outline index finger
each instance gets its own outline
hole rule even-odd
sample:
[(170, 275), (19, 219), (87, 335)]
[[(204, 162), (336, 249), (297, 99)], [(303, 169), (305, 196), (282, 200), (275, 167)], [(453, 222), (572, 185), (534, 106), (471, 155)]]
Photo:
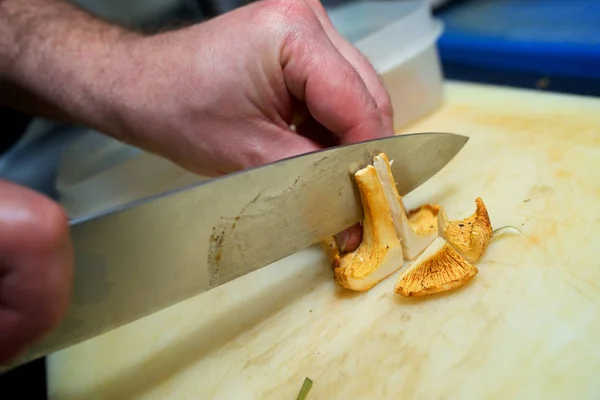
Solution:
[(312, 117), (327, 129), (338, 137), (341, 144), (363, 141), (385, 136), (385, 131), (376, 102), (359, 74), (339, 52), (329, 39), (319, 22), (313, 14), (314, 22), (301, 27), (302, 32), (291, 36), (284, 44), (281, 53), (281, 63), (285, 82), (289, 91), (300, 100), (304, 101)]

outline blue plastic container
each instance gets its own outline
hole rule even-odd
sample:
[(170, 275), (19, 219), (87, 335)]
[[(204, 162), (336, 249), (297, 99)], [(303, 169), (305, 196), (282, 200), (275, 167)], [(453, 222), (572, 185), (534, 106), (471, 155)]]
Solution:
[(440, 56), (447, 77), (487, 81), (521, 86), (527, 82), (533, 86), (545, 77), (550, 86), (563, 87), (568, 91), (590, 94), (600, 94), (600, 0), (476, 0), (459, 2), (444, 9), (437, 15), (445, 24), (445, 31), (438, 42)]

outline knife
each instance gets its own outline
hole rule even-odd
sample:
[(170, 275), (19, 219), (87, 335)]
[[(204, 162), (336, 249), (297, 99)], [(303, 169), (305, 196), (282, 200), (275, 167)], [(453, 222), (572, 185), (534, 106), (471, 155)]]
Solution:
[(467, 142), (467, 137), (449, 133), (417, 133), (367, 141), (297, 156), (130, 203), (102, 212), (71, 220), (70, 226), (75, 258), (75, 275), (71, 304), (66, 316), (56, 330), (13, 363), (10, 368), (109, 331), (244, 275), (303, 249), (360, 221), (363, 214), (353, 175), (359, 169), (371, 163), (374, 155), (384, 151), (393, 162), (392, 168), (400, 194), (405, 195), (431, 177), (447, 164)]

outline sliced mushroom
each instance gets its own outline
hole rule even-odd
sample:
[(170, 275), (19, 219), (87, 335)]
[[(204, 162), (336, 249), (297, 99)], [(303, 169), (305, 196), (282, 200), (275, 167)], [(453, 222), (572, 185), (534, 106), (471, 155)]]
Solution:
[(408, 220), (414, 231), (420, 235), (428, 235), (433, 232), (437, 232), (437, 222), (438, 216), (441, 206), (436, 204), (426, 204), (408, 212)]
[(437, 237), (423, 252), (400, 273), (394, 289), (395, 293), (399, 294), (406, 297), (430, 295), (458, 288), (462, 286), (472, 279), (478, 272), (477, 268), (466, 260), (441, 237)]
[(384, 190), (384, 186), (380, 180), (374, 166), (370, 165), (356, 172), (355, 177), (359, 191), (364, 214), (362, 242), (356, 250), (341, 255), (334, 237), (327, 238), (322, 243), (333, 269), (335, 282), (342, 287), (356, 291), (364, 291), (368, 290), (384, 279), (398, 270), (403, 264), (403, 253), (402, 246), (397, 236), (392, 217), (392, 211)]
[(438, 215), (438, 234), (448, 241), (466, 260), (472, 263), (477, 261), (481, 256), (487, 247), (491, 239), (493, 231), (488, 212), (482, 199), (478, 197), (475, 201), (476, 203), (476, 209), (474, 213), (466, 219), (460, 220), (448, 220), (444, 209), (442, 208)]
[(437, 236), (438, 234), (436, 229), (421, 229), (420, 224), (413, 226), (410, 222), (402, 198), (398, 192), (395, 183), (388, 158), (382, 153), (374, 158), (373, 166), (376, 168), (379, 178), (384, 186), (384, 191), (389, 205), (392, 211), (393, 220), (397, 235), (402, 244), (404, 259), (411, 260), (418, 256)]

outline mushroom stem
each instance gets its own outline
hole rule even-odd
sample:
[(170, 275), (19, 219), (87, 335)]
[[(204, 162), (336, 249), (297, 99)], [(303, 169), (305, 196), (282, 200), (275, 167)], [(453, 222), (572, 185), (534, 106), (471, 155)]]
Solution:
[(364, 216), (362, 241), (357, 249), (342, 255), (334, 237), (330, 237), (322, 242), (334, 272), (335, 283), (345, 288), (357, 291), (367, 291), (403, 266), (403, 251), (392, 220), (392, 212), (382, 184), (374, 167), (370, 165), (356, 172), (355, 178), (359, 191)]

